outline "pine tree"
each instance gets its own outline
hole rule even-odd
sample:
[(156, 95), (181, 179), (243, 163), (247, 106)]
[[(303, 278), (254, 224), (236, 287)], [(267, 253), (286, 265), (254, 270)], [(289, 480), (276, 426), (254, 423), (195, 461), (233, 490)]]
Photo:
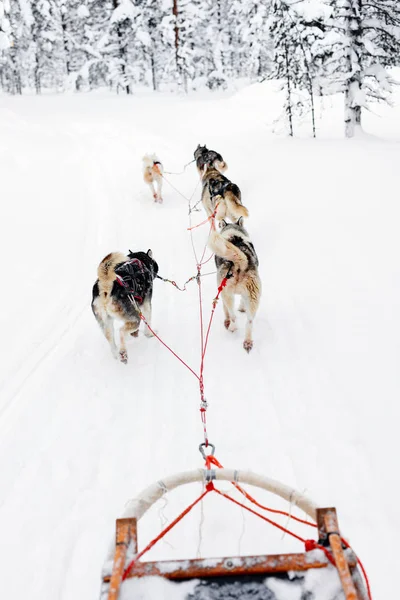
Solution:
[(139, 11), (138, 7), (128, 0), (112, 0), (113, 11), (111, 17), (109, 32), (109, 46), (105, 50), (108, 55), (109, 79), (112, 85), (116, 87), (117, 91), (121, 88), (128, 94), (132, 93), (132, 76), (129, 57), (131, 53), (134, 39), (134, 28), (135, 20)]
[(248, 7), (248, 14), (246, 19), (242, 23), (242, 41), (246, 50), (245, 60), (247, 76), (259, 78), (266, 75), (272, 68), (271, 62), (272, 56), (270, 46), (270, 38), (267, 25), (271, 1), (267, 0), (254, 0)]
[(0, 53), (2, 54), (6, 53), (9, 49), (10, 45), (10, 24), (8, 15), (9, 15), (10, 6), (8, 0), (0, 0)]
[(31, 0), (31, 5), (33, 20), (32, 33), (35, 45), (35, 83), (36, 91), (39, 93), (43, 87), (53, 89), (64, 90), (65, 76), (65, 58), (60, 15), (60, 11), (54, 0)]
[(289, 129), (289, 135), (293, 135), (294, 92), (296, 86), (303, 87), (306, 79), (306, 67), (304, 57), (304, 52), (301, 46), (301, 41), (296, 24), (296, 15), (291, 9), (290, 5), (284, 0), (272, 0), (271, 11), (269, 19), (269, 25), (274, 44), (274, 54), (273, 69), (271, 73), (271, 78), (284, 80), (285, 84), (286, 96), (284, 108), (288, 123)]
[(331, 26), (336, 35), (334, 46), (334, 59), (330, 77), (337, 82), (336, 91), (341, 88), (345, 94), (345, 135), (352, 138), (361, 126), (361, 109), (367, 107), (368, 101), (375, 100), (380, 101), (387, 100), (390, 96), (392, 82), (387, 67), (397, 63), (400, 50), (400, 7), (397, 0), (332, 0), (332, 6), (334, 10)]
[(175, 45), (176, 37), (174, 16), (171, 11), (171, 5), (153, 0), (142, 0), (139, 12), (135, 21), (134, 44), (136, 55), (136, 62), (141, 65), (140, 79), (148, 85), (152, 85), (153, 89), (157, 90), (163, 82), (169, 82), (176, 73), (176, 49)]

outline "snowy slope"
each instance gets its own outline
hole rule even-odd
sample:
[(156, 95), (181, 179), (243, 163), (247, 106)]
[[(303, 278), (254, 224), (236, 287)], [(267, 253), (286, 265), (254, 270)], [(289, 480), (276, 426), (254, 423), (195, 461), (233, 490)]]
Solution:
[[(321, 139), (286, 139), (270, 132), (279, 110), (279, 99), (268, 86), (253, 86), (227, 98), (143, 95), (131, 98), (96, 95), (87, 96), (0, 98), (0, 135), (2, 203), (1, 248), (7, 259), (3, 287), (0, 428), (1, 485), (0, 498), (1, 564), (3, 595), (13, 598), (80, 600), (98, 597), (101, 565), (123, 504), (151, 482), (173, 472), (203, 466), (196, 446), (202, 441), (197, 382), (155, 339), (140, 338), (129, 343), (129, 366), (116, 363), (90, 312), (90, 297), (98, 263), (109, 250), (153, 250), (161, 275), (182, 282), (195, 273), (185, 200), (166, 183), (163, 206), (154, 205), (142, 180), (140, 158), (146, 150), (160, 153), (167, 170), (180, 171), (199, 142), (216, 148), (229, 163), (228, 176), (240, 186), (251, 215), (248, 226), (260, 259), (264, 295), (254, 329), (255, 348), (248, 356), (242, 348), (244, 318), (235, 334), (224, 331), (220, 304), (211, 333), (205, 376), (210, 440), (217, 445), (217, 457), (227, 467), (250, 468), (299, 488), (322, 505), (337, 505), (342, 529), (363, 560), (371, 577), (375, 600), (390, 596), (396, 561), (390, 552), (400, 528), (395, 502), (398, 483), (396, 458), (399, 452), (397, 425), (399, 388), (400, 290), (397, 175), (399, 162), (400, 110), (381, 109), (380, 116), (368, 115), (367, 128), (373, 137), (342, 141), (339, 105), (335, 101), (320, 124)], [(151, 553), (154, 558), (300, 550), (300, 545), (214, 498), (208, 498), (203, 510), (195, 512)], [(192, 366), (199, 368), (198, 288), (192, 282), (185, 294), (157, 280), (153, 304), (153, 327)], [(200, 491), (196, 486), (169, 498), (144, 519), (139, 534), (142, 545)], [(193, 193), (198, 177), (192, 164), (183, 175), (166, 176), (185, 196)], [(216, 291), (214, 275), (202, 280), (207, 314)], [(195, 232), (196, 246), (202, 250), (207, 236), (206, 226)]]

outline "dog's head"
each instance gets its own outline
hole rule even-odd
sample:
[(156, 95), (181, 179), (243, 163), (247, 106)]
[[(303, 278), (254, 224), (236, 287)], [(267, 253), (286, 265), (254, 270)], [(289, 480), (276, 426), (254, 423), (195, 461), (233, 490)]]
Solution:
[(194, 157), (196, 161), (196, 165), (199, 172), (201, 175), (204, 171), (205, 167), (212, 167), (217, 169), (222, 173), (227, 169), (227, 165), (220, 154), (216, 151), (210, 150), (204, 145), (203, 147), (199, 144), (196, 149), (194, 153)]
[(144, 263), (148, 270), (153, 274), (153, 279), (157, 275), (159, 268), (157, 262), (154, 260), (152, 250), (150, 249), (146, 252), (133, 252), (129, 249), (128, 255), (130, 259), (136, 258)]
[(155, 163), (160, 163), (159, 159), (155, 153), (150, 153), (152, 154), (147, 154), (143, 156), (142, 160), (143, 162), (143, 166), (146, 167), (152, 168), (153, 167)]
[(241, 232), (242, 233), (247, 236), (248, 236), (248, 232), (247, 231), (244, 227), (244, 219), (245, 218), (241, 217), (234, 223), (229, 223), (226, 221), (222, 219), (219, 224), (221, 234), (224, 230), (229, 229), (234, 229)]

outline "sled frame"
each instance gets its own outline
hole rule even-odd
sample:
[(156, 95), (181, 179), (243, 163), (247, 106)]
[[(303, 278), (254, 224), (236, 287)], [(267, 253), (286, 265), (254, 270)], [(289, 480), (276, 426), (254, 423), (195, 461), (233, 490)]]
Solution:
[[(236, 556), (211, 559), (177, 560), (169, 561), (138, 561), (132, 567), (127, 577), (161, 576), (170, 580), (177, 580), (199, 578), (210, 578), (260, 574), (270, 575), (275, 573), (280, 574), (290, 571), (306, 571), (310, 569), (326, 568), (330, 563), (326, 557), (314, 558), (307, 553), (292, 553), (290, 554), (264, 555), (240, 557)], [(317, 509), (317, 519), (319, 543), (328, 547), (334, 558), (346, 600), (366, 600), (367, 596), (357, 568), (357, 561), (353, 553), (344, 551), (339, 531), (336, 511), (333, 507)], [(107, 600), (118, 600), (120, 588), (125, 567), (128, 549), (130, 555), (138, 553), (137, 532), (137, 519), (130, 517), (116, 520), (116, 542), (113, 566), (111, 576), (103, 576), (103, 583), (109, 583)]]

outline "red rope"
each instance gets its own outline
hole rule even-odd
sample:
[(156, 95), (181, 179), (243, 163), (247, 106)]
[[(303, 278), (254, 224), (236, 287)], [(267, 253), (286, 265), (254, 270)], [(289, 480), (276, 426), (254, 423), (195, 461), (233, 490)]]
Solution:
[(217, 203), (214, 211), (208, 218), (196, 225), (191, 227), (187, 228), (188, 231), (192, 231), (192, 230), (197, 228), (209, 222), (213, 223), (213, 219), (215, 218), (219, 204), (220, 203)]
[[(200, 262), (200, 265), (201, 267), (208, 263), (213, 257), (214, 255), (214, 253), (210, 253), (212, 254), (203, 262)], [(202, 258), (203, 258), (205, 253), (204, 253)]]
[[(199, 381), (201, 401), (201, 405), (200, 409), (201, 419), (203, 426), (204, 436), (206, 448), (208, 445), (208, 439), (206, 419), (206, 415), (207, 405), (204, 394), (204, 363), (209, 337), (210, 331), (217, 302), (220, 294), (222, 290), (225, 286), (227, 282), (227, 277), (225, 277), (218, 288), (217, 294), (213, 301), (213, 305), (207, 330), (204, 343), (202, 346), (201, 362), (200, 364)], [(202, 319), (201, 321), (201, 327), (203, 327)], [(202, 338), (203, 336), (203, 328), (202, 330)]]
[(195, 371), (172, 350), (158, 335), (150, 326), (145, 318), (142, 313), (138, 313), (140, 314), (141, 321), (142, 319), (146, 325), (153, 335), (172, 353), (197, 379), (199, 379), (199, 377)]
[[(261, 509), (275, 514), (279, 514), (292, 519), (303, 524), (316, 528), (318, 526), (315, 524), (300, 518), (287, 512), (271, 508), (261, 504), (247, 492), (240, 485), (235, 482), (231, 482), (238, 491), (248, 500)], [(208, 455), (206, 458), (206, 468), (210, 469), (211, 463), (219, 468), (223, 468), (223, 465), (212, 455)]]
[(204, 441), (207, 448), (208, 445), (208, 437), (206, 415), (207, 404), (204, 393), (204, 384), (203, 377), (202, 368), (204, 345), (204, 336), (203, 313), (202, 293), (200, 273), (201, 273), (201, 261), (203, 260), (206, 249), (205, 248), (200, 262), (197, 266), (198, 272), (198, 285), (199, 299), (200, 321), (200, 341), (201, 345), (200, 362), (199, 388), (200, 394), (200, 414), (203, 430)]
[(122, 580), (123, 581), (127, 578), (133, 567), (135, 563), (157, 543), (161, 539), (179, 522), (191, 511), (193, 507), (199, 503), (208, 493), (215, 488), (211, 482), (206, 486), (206, 490), (191, 504), (181, 513), (155, 538), (149, 542), (149, 544), (131, 560), (127, 567), (125, 568)]
[(251, 513), (257, 516), (268, 523), (282, 531), (290, 535), (304, 544), (306, 552), (307, 551), (318, 548), (322, 550), (325, 554), (330, 562), (335, 565), (334, 559), (331, 553), (324, 547), (313, 540), (307, 540), (298, 535), (290, 530), (268, 518), (249, 507), (240, 502), (217, 489), (214, 487), (214, 491), (218, 494)]
[(306, 540), (282, 526), (276, 523), (267, 517), (257, 512), (253, 509), (249, 507), (235, 499), (215, 488), (214, 491), (218, 494), (229, 500), (235, 504), (245, 509), (255, 515), (259, 517), (275, 527), (286, 533), (287, 533), (305, 544)]

